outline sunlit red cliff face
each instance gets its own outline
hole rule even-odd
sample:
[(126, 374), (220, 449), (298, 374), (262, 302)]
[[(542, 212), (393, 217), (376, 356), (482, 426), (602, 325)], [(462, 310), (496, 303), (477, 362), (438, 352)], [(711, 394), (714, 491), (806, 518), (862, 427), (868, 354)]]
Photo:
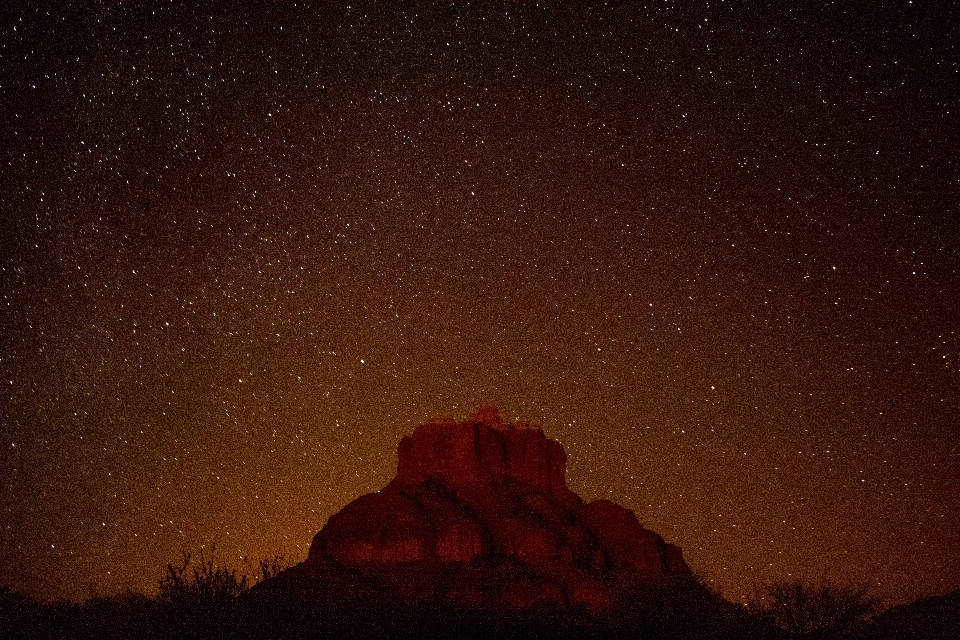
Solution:
[(633, 512), (604, 499), (586, 503), (565, 485), (566, 456), (562, 444), (547, 438), (539, 427), (503, 421), (494, 407), (484, 407), (463, 423), (446, 417), (423, 424), (399, 443), (397, 476), (383, 490), (357, 498), (332, 517), (313, 540), (307, 561), (292, 571), (301, 580), (328, 580), (339, 575), (337, 588), (347, 592), (374, 591), (411, 600), (474, 606), (521, 607), (542, 604), (581, 605), (595, 611), (610, 607), (624, 586), (665, 582), (691, 575), (679, 549), (641, 526)]

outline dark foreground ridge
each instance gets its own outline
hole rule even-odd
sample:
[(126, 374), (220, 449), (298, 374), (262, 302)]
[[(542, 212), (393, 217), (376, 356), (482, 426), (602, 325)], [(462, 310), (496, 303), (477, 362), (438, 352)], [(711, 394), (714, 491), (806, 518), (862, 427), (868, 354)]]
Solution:
[(506, 423), (493, 407), (485, 407), (462, 423), (447, 418), (428, 421), (399, 443), (397, 476), (382, 490), (360, 497), (332, 516), (313, 540), (307, 560), (284, 571), (281, 560), (261, 563), (262, 575), (255, 585), (214, 563), (212, 550), (192, 565), (187, 554), (182, 567), (170, 565), (155, 598), (132, 593), (112, 598), (92, 598), (83, 604), (59, 603), (46, 605), (0, 588), (0, 638), (135, 638), (171, 640), (182, 638), (389, 638), (393, 639), (468, 638), (697, 639), (827, 640), (960, 639), (960, 592), (924, 599), (875, 616), (875, 604), (861, 588), (793, 583), (771, 584), (767, 600), (746, 607), (728, 602), (693, 577), (679, 549), (641, 525), (633, 512), (604, 499), (586, 503), (565, 485), (565, 453), (561, 445), (527, 423)]

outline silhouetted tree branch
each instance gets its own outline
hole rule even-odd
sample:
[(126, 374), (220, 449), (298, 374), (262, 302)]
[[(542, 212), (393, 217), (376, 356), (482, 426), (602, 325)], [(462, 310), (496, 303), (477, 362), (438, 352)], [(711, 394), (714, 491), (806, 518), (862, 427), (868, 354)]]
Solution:
[(869, 595), (869, 588), (865, 585), (853, 587), (842, 587), (825, 582), (818, 586), (806, 584), (799, 581), (774, 583), (766, 589), (766, 594), (755, 596), (749, 607), (755, 614), (768, 619), (782, 629), (799, 638), (822, 639), (842, 638), (862, 628), (878, 610), (879, 601)]

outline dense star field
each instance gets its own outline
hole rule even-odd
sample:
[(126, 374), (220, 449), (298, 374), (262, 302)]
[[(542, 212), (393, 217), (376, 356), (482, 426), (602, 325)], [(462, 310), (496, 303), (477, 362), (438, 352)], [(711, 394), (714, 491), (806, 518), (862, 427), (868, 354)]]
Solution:
[(960, 318), (959, 18), (950, 3), (824, 6), (712, 2), (696, 9), (667, 2), (559, 6), (527, 3), (315, 4), (232, 3), (203, 10), (173, 1), (7, 8), (0, 24), (0, 97), (3, 114), (0, 225), (0, 584), (48, 599), (154, 589), (166, 563), (216, 541), (219, 560), (236, 567), (278, 553), (298, 562), (330, 514), (394, 477), (398, 439), (435, 414), (464, 418), (484, 402), (541, 425), (568, 450), (568, 485), (586, 499), (608, 498), (635, 510), (643, 524), (682, 548), (688, 564), (737, 601), (764, 583), (791, 578), (872, 584), (889, 604), (960, 588)]

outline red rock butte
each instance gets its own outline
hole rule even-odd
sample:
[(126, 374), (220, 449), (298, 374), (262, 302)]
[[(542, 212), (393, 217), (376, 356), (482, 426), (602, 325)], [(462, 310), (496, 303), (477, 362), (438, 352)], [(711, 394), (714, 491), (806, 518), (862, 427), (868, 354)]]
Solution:
[(314, 539), (301, 570), (315, 576), (346, 572), (380, 583), (381, 589), (408, 599), (440, 601), (458, 605), (520, 607), (543, 604), (580, 605), (595, 611), (610, 607), (623, 585), (659, 583), (691, 576), (680, 549), (642, 526), (632, 511), (604, 499), (586, 503), (565, 485), (566, 455), (561, 443), (546, 437), (540, 427), (503, 421), (495, 407), (483, 407), (463, 423), (442, 417), (423, 424), (399, 443), (397, 476), (383, 490), (357, 498), (332, 517)]

